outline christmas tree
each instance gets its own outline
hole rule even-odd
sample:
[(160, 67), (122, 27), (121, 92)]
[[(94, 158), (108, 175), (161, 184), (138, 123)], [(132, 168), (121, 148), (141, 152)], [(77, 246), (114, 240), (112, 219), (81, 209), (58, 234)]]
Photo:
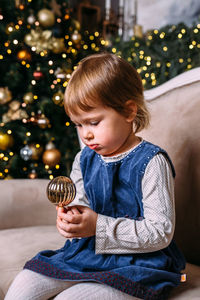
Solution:
[(80, 25), (71, 15), (72, 10), (69, 5), (68, 0), (49, 1), (39, 0), (6, 0), (1, 2), (0, 21), (0, 67), (1, 71), (0, 86), (0, 178), (52, 178), (59, 175), (69, 175), (73, 158), (79, 147), (76, 131), (65, 113), (63, 106), (63, 95), (72, 71), (79, 61), (85, 56), (99, 51), (102, 46), (98, 31), (91, 35), (87, 32), (80, 33)]
[(190, 27), (186, 26), (183, 22), (176, 25), (168, 25), (162, 28), (150, 30), (151, 31), (145, 33), (143, 37), (134, 36), (127, 41), (123, 41), (123, 38), (118, 37), (114, 40), (108, 50), (124, 58), (125, 59), (136, 68), (142, 79), (143, 85), (145, 89), (150, 89), (159, 85), (184, 72), (196, 67), (200, 66), (200, 22)]

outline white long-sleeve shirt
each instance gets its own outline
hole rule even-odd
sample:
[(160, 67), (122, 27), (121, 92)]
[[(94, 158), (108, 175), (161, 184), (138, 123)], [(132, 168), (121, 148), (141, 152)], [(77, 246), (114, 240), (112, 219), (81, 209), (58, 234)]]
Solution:
[[(156, 251), (164, 248), (168, 246), (172, 239), (174, 231), (175, 219), (174, 196), (174, 181), (170, 164), (163, 154), (159, 153), (153, 157), (147, 166), (142, 181), (142, 186), (144, 219), (139, 221), (125, 218), (115, 218), (99, 214), (98, 215), (96, 227), (96, 254), (117, 254), (140, 253), (144, 253)], [(89, 202), (85, 193), (80, 165), (80, 157), (81, 151), (76, 156), (73, 164), (72, 171), (70, 176), (76, 185), (77, 194), (71, 205), (80, 205), (89, 206)], [(116, 161), (122, 159), (122, 156), (126, 156), (130, 151), (114, 157), (101, 157), (107, 162)]]

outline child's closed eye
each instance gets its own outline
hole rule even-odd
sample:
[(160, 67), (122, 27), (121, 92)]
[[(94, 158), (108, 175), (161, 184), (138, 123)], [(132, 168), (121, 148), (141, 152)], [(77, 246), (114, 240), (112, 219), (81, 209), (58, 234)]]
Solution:
[(99, 121), (93, 121), (89, 123), (93, 126), (97, 126), (99, 123)]

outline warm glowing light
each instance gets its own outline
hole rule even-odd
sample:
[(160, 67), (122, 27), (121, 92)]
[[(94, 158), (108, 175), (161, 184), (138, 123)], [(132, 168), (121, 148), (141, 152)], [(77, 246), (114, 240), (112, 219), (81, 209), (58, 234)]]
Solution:
[(144, 85), (146, 84), (146, 80), (144, 79), (142, 79), (143, 86)]
[(163, 39), (165, 36), (165, 32), (163, 32), (160, 34), (160, 38)]

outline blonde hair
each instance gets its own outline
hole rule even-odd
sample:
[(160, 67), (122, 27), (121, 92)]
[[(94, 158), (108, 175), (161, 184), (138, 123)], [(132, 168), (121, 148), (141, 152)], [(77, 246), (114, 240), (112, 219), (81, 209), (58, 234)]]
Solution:
[(113, 54), (107, 53), (102, 53), (89, 56), (81, 60), (79, 64), (73, 73), (68, 84), (65, 92), (64, 103), (65, 109), (68, 115), (77, 113), (78, 109), (85, 111), (91, 110), (100, 104), (112, 108), (121, 114), (126, 115), (129, 113), (126, 108), (125, 104), (128, 100), (132, 100), (137, 106), (137, 114), (134, 120), (135, 132), (139, 131), (146, 127), (149, 123), (149, 114), (144, 100), (143, 91), (143, 87), (141, 79), (135, 68), (123, 59)]

